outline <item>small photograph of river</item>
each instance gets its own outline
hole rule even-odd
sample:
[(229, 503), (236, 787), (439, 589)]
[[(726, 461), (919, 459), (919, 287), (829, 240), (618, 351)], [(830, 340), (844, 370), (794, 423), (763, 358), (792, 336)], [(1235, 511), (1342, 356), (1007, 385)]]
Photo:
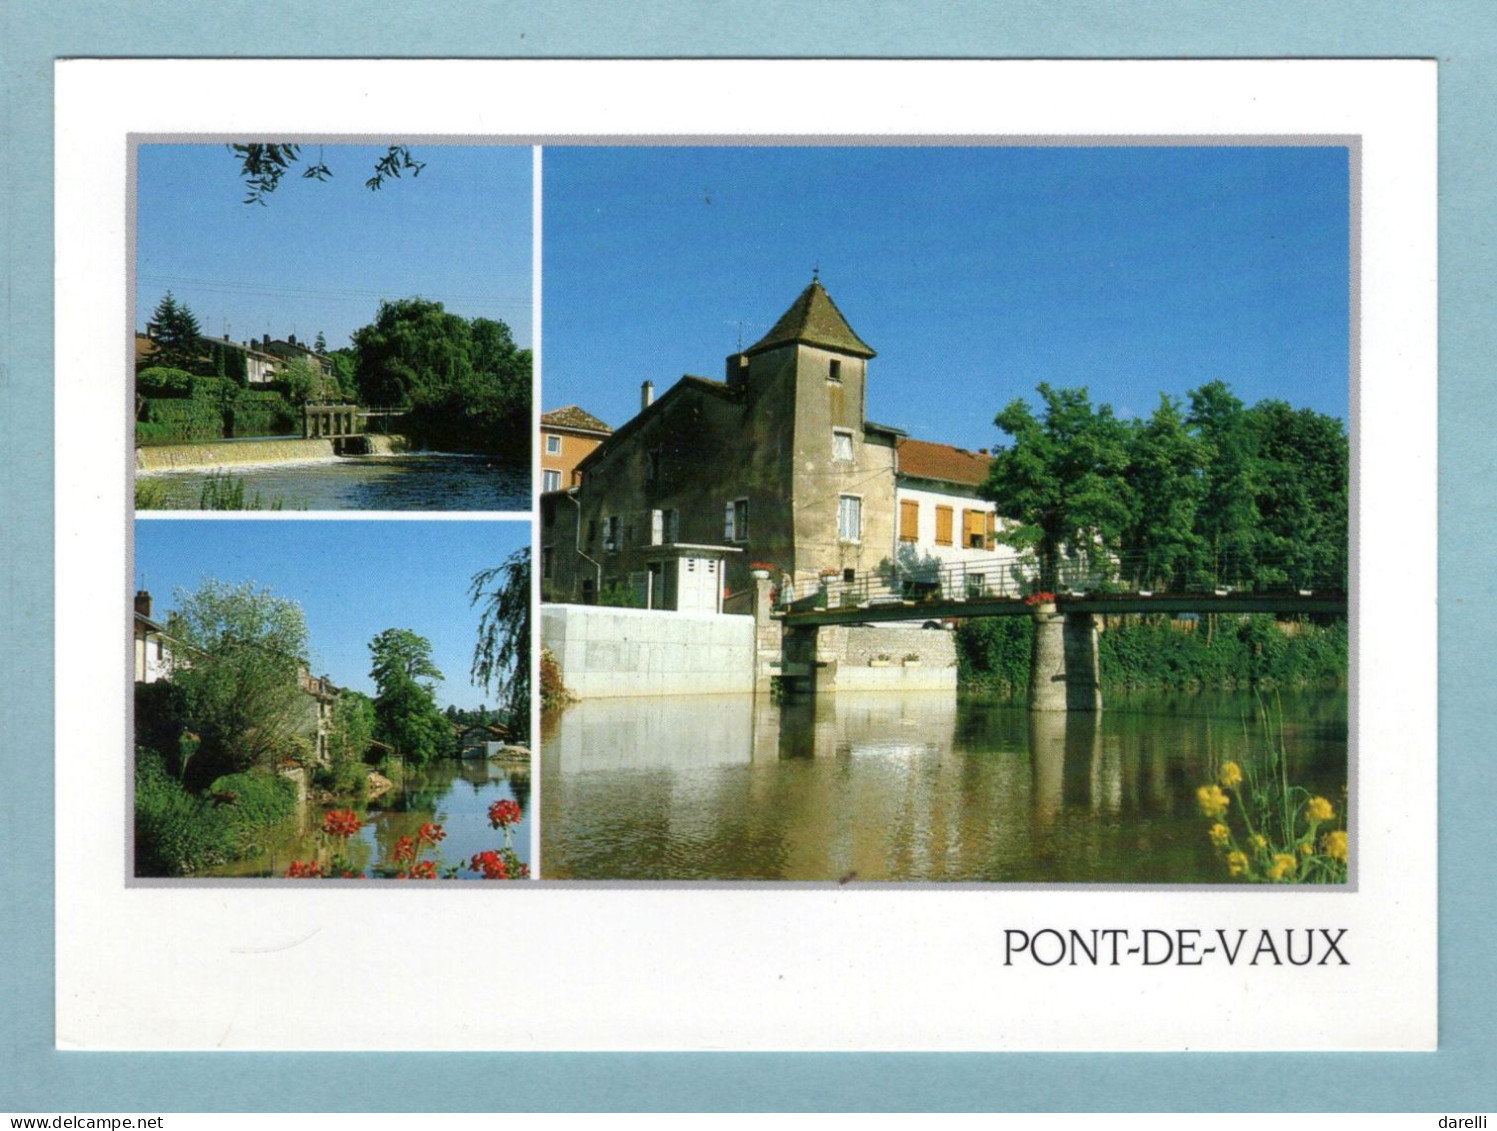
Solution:
[(1344, 805), (1347, 779), (1347, 696), (1343, 690), (1256, 697), (1246, 693), (1112, 696), (1104, 712), (1047, 713), (940, 692), (863, 694), (846, 692), (781, 704), (762, 696), (705, 696), (584, 700), (543, 719), (541, 878), (605, 880), (969, 881), (1002, 883), (1215, 884), (1229, 882), (1197, 805), (1196, 792), (1227, 761), (1243, 762), (1269, 726), (1284, 751), (1290, 781)]
[(529, 511), (531, 507), (531, 477), (529, 465), (500, 462), (491, 456), (423, 452), (388, 455), (352, 456), (316, 461), (232, 465), (136, 473), (137, 495), (148, 496), (151, 510), (199, 510), (205, 486), (213, 477), (242, 482), (245, 509), (297, 511), (369, 510), (374, 511)]
[[(455, 879), (481, 879), (468, 865), (474, 855), (503, 846), (503, 834), (489, 826), (488, 809), (494, 802), (508, 799), (518, 802), (524, 819), (511, 828), (514, 848), (521, 861), (530, 862), (530, 776), (528, 768), (475, 759), (444, 759), (408, 772), (404, 785), (370, 802), (367, 811), (359, 814), (363, 825), (342, 852), (356, 870), (371, 874), (383, 867), (392, 867), (392, 851), (402, 836), (415, 838), (421, 826), (429, 822), (442, 825), (446, 836), (440, 844), (440, 867), (459, 865)], [(326, 807), (309, 803), (254, 854), (207, 873), (219, 877), (282, 878), (291, 862), (314, 860), (326, 855), (325, 837), (319, 832)]]

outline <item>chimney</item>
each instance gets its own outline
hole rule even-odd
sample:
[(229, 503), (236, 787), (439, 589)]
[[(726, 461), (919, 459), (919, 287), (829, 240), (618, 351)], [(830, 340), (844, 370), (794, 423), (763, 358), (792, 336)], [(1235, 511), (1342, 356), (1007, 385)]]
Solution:
[(749, 358), (741, 352), (730, 355), (726, 358), (725, 368), (726, 382), (731, 387), (739, 387), (745, 384), (747, 380)]
[(140, 590), (135, 593), (134, 600), (134, 612), (148, 619), (151, 617), (152, 599), (150, 593), (144, 590)]
[(641, 387), (641, 412), (649, 408), (654, 400), (654, 386), (652, 381), (646, 380)]
[(263, 345), (268, 348), (270, 341), (270, 337), (268, 333), (263, 334)]

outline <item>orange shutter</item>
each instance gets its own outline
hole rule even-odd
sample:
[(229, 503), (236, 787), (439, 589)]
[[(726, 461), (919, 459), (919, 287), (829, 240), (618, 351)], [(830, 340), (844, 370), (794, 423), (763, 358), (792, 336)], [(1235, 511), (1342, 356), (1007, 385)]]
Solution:
[(982, 548), (986, 541), (986, 512), (981, 510), (967, 509), (964, 513), (964, 535), (963, 544), (968, 548)]
[(952, 546), (953, 522), (953, 509), (949, 506), (937, 505), (936, 510), (936, 545)]
[(900, 508), (900, 541), (913, 542), (918, 540), (919, 505), (917, 500), (906, 499), (901, 501)]

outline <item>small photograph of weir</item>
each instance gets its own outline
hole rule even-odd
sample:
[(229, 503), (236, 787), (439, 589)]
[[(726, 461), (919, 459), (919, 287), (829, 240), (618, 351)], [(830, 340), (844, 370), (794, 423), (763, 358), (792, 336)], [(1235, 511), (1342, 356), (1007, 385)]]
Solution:
[(134, 508), (138, 511), (532, 511), (532, 149), (512, 146), (231, 141), (222, 143), (141, 143), (135, 150), (133, 349)]
[[(210, 521), (152, 517), (136, 521), (132, 579), (133, 758), (127, 763), (133, 814), (130, 837), (133, 878), (152, 881), (239, 881), (521, 880), (531, 876), (531, 576), (529, 522), (482, 519), (327, 521), (245, 517)], [(390, 562), (420, 562), (419, 579)]]

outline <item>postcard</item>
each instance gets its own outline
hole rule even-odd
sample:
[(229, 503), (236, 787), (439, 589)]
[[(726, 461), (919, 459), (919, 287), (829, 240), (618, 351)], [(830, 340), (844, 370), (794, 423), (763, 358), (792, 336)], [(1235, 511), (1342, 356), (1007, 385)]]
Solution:
[[(1063, 62), (770, 61), (276, 62), (78, 60), (58, 65), (58, 854), (58, 1047), (85, 1049), (1375, 1050), (1433, 1048), (1436, 1037), (1435, 386), (1435, 65), (1411, 61)], [(497, 980), (428, 946), (438, 938), (502, 956)], [(327, 1005), (333, 984), (382, 988)]]

